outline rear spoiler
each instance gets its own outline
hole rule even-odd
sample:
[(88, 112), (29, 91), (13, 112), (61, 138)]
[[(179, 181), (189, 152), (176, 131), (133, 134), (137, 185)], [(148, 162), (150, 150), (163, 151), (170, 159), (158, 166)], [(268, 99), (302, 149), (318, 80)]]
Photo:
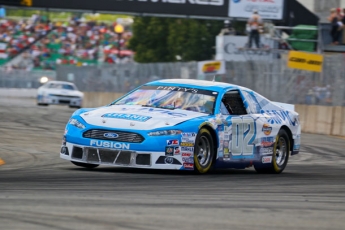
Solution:
[(276, 102), (271, 102), (274, 104), (286, 110), (295, 111), (295, 105), (291, 104)]

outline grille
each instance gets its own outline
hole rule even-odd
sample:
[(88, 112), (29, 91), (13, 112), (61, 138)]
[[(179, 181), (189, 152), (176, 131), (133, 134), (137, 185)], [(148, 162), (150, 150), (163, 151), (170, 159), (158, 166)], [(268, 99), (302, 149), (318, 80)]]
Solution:
[(115, 164), (127, 165), (130, 164), (131, 156), (131, 152), (127, 151), (121, 151), (121, 152), (117, 158), (115, 162)]
[[(99, 153), (102, 163), (109, 163), (113, 164), (120, 151), (116, 151), (105, 149), (99, 149)], [(129, 154), (130, 156), (130, 153)]]
[(89, 148), (88, 150), (87, 161), (90, 162), (95, 162), (99, 163), (99, 159), (97, 151), (97, 149)]
[(136, 159), (136, 164), (139, 165), (148, 165), (148, 167), (151, 163), (150, 164), (151, 158), (149, 154), (137, 154)]
[[(105, 140), (110, 140), (122, 142), (139, 143), (143, 142), (144, 140), (143, 136), (140, 135), (140, 134), (128, 132), (119, 131), (101, 130), (89, 130), (83, 133), (83, 137), (88, 138), (98, 139)], [(119, 136), (115, 138), (111, 137), (104, 137), (105, 132), (106, 133), (115, 133)]]
[(75, 96), (61, 95), (55, 94), (51, 94), (49, 95), (58, 97), (71, 98), (81, 98), (79, 96)]
[(59, 100), (59, 103), (65, 104), (69, 104), (71, 102), (68, 100)]
[(87, 153), (88, 151), (87, 158), (87, 162), (94, 163), (112, 164), (117, 165), (129, 165), (131, 162), (131, 156), (132, 152), (130, 151), (116, 150), (106, 149), (86, 148)]
[(72, 152), (72, 158), (81, 159), (82, 159), (83, 155), (83, 149), (79, 147), (74, 146)]

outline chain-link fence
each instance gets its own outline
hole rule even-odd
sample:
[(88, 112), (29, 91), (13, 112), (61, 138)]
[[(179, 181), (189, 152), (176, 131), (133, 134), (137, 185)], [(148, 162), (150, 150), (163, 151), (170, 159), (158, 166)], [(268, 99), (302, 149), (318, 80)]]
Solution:
[[(287, 52), (276, 51), (272, 59), (255, 60), (251, 60), (239, 62), (226, 62), (226, 74), (217, 77), (216, 80), (239, 85), (252, 89), (272, 100), (288, 103), (299, 104), (309, 104), (328, 105), (345, 106), (345, 55), (333, 55), (329, 56), (325, 55), (323, 69), (322, 73), (311, 72), (288, 68), (286, 64), (287, 62)], [(214, 76), (198, 76), (197, 71), (197, 62), (179, 62), (175, 63), (158, 63), (146, 64), (132, 63), (96, 66), (85, 66), (81, 67), (71, 66), (58, 66), (56, 73), (56, 77), (43, 72), (14, 72), (8, 73), (0, 72), (0, 87), (16, 87), (33, 88), (39, 85), (38, 79), (42, 76), (47, 76), (53, 79), (70, 81), (74, 82), (81, 91), (88, 92), (111, 92), (124, 93), (146, 82), (159, 79), (178, 78), (203, 79), (211, 80)]]
[(0, 88), (37, 88), (41, 85), (40, 80), (42, 77), (46, 77), (51, 80), (55, 80), (56, 78), (56, 71), (40, 70), (29, 71), (23, 70), (18, 70), (14, 69), (10, 70), (0, 69)]

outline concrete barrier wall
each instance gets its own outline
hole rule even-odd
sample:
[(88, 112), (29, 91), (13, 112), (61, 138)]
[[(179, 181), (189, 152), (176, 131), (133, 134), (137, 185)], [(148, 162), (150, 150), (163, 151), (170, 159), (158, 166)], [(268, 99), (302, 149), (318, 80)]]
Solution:
[(104, 92), (106, 93), (92, 92), (85, 92), (84, 94), (83, 107), (86, 108), (90, 108), (103, 106), (108, 104), (112, 102), (117, 99), (123, 95), (122, 93), (112, 93)]
[[(299, 105), (295, 105), (295, 109), (299, 114), (302, 128), (302, 132), (328, 135), (345, 136), (345, 107), (320, 106), (312, 105), (301, 105), (297, 104)], [(87, 92), (83, 94), (85, 96), (83, 107), (98, 107), (106, 105), (110, 103), (124, 94), (119, 93), (107, 93)]]
[(0, 97), (7, 97), (24, 98), (36, 98), (37, 93), (37, 89), (31, 89), (13, 88), (0, 88)]

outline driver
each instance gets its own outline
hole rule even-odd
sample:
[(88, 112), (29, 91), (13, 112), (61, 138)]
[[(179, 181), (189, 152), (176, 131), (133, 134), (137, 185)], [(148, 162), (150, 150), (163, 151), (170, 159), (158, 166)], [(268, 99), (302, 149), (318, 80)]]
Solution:
[(183, 102), (184, 102), (182, 98), (177, 98), (174, 103), (174, 107), (177, 108), (182, 108), (183, 104)]

